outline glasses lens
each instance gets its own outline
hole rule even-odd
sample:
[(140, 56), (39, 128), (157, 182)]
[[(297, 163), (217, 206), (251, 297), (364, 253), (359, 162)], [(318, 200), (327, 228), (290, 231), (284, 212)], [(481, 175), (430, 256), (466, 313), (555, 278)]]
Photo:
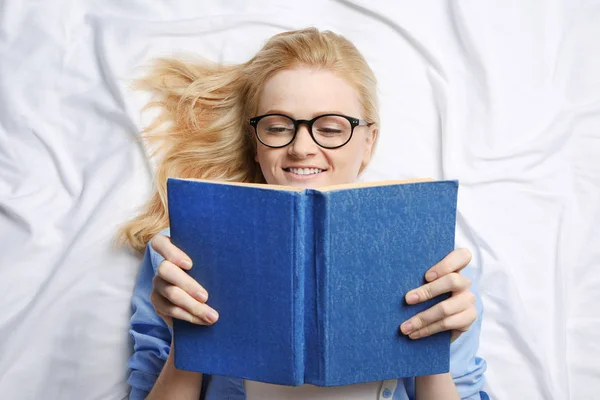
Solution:
[(316, 120), (313, 126), (313, 134), (317, 143), (324, 147), (337, 147), (346, 143), (349, 139), (352, 131), (352, 127), (349, 121), (343, 117), (335, 116), (323, 116)]
[(274, 115), (261, 118), (257, 125), (257, 132), (260, 139), (265, 145), (276, 147), (284, 146), (290, 143), (294, 135), (294, 122), (285, 116), (276, 116)]

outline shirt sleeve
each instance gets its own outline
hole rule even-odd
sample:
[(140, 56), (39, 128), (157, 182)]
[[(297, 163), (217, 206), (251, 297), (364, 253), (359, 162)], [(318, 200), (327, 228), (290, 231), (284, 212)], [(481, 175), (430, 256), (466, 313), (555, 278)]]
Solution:
[(144, 399), (153, 387), (168, 357), (172, 334), (168, 326), (161, 317), (157, 315), (150, 300), (153, 279), (158, 265), (163, 259), (148, 244), (139, 272), (132, 299), (132, 313), (129, 332), (133, 340), (133, 353), (128, 362), (130, 372), (128, 383), (131, 387), (130, 400)]
[(468, 331), (464, 333), (451, 345), (450, 362), (450, 371), (461, 399), (466, 400), (488, 400), (489, 398), (483, 389), (485, 382), (484, 373), (487, 367), (486, 362), (483, 358), (477, 356), (477, 351), (479, 347), (479, 339), (483, 314), (483, 305), (479, 294), (478, 285), (478, 279), (474, 275), (479, 270), (470, 266), (460, 272), (472, 281), (471, 291), (476, 295), (476, 302), (477, 318)]

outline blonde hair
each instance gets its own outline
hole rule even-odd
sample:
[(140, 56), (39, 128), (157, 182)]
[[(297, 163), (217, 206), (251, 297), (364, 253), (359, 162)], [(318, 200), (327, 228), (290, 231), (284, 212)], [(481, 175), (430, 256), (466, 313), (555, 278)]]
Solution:
[(150, 91), (156, 97), (147, 107), (160, 107), (160, 115), (142, 132), (142, 136), (155, 151), (151, 154), (157, 161), (153, 195), (137, 217), (125, 224), (120, 231), (120, 239), (141, 252), (150, 239), (169, 224), (167, 203), (166, 182), (168, 177), (209, 179), (227, 181), (265, 183), (260, 168), (254, 160), (256, 142), (248, 120), (257, 113), (259, 97), (266, 81), (277, 72), (299, 66), (328, 69), (343, 78), (358, 91), (365, 120), (379, 124), (375, 76), (363, 57), (354, 45), (342, 36), (332, 32), (309, 29), (285, 32), (271, 37), (260, 51), (249, 61), (238, 65), (226, 66), (206, 62), (194, 63), (178, 59), (158, 59), (149, 74), (135, 82), (134, 88)]

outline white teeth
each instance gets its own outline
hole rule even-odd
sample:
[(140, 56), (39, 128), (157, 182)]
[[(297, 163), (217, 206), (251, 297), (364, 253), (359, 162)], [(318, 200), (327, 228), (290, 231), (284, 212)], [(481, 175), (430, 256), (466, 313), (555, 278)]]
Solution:
[(288, 168), (290, 172), (291, 172), (298, 175), (306, 175), (317, 174), (323, 171), (323, 170), (316, 168)]

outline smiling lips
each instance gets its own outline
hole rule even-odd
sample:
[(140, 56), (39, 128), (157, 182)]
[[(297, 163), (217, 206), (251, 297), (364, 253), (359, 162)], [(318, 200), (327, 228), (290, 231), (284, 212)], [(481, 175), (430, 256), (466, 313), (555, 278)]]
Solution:
[(312, 167), (306, 168), (300, 168), (290, 167), (288, 168), (284, 168), (285, 171), (292, 174), (297, 177), (312, 177), (317, 175), (327, 170)]

